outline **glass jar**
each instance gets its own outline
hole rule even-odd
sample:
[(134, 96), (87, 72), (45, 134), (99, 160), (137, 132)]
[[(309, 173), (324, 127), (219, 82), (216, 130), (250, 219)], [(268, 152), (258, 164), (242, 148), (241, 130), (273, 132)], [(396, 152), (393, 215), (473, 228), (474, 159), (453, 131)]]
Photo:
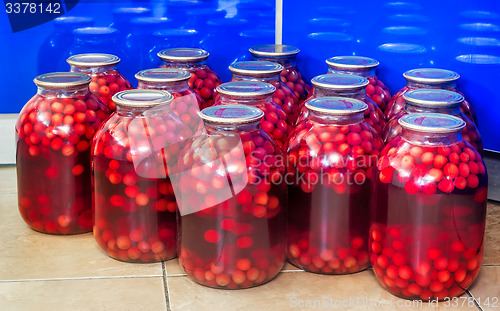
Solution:
[(404, 115), (412, 113), (438, 113), (452, 115), (461, 119), (467, 124), (462, 131), (462, 138), (469, 143), (482, 155), (483, 153), (483, 144), (478, 129), (471, 120), (460, 111), (460, 106), (464, 99), (462, 95), (452, 91), (432, 89), (419, 89), (405, 92), (402, 96), (406, 103), (405, 109), (401, 111), (390, 120), (387, 124), (383, 138), (386, 144), (402, 134), (402, 128), (398, 121)]
[(165, 49), (174, 48), (195, 48), (200, 46), (200, 34), (195, 29), (173, 28), (169, 28), (167, 29), (161, 29), (153, 33), (153, 41), (148, 51), (149, 57), (149, 65), (145, 68), (151, 68), (158, 67), (161, 61), (158, 57), (158, 52), (159, 52)]
[(138, 89), (151, 89), (167, 91), (173, 95), (173, 100), (170, 106), (171, 111), (181, 119), (185, 125), (188, 135), (194, 134), (202, 126), (202, 122), (198, 112), (206, 106), (205, 101), (187, 84), (192, 75), (186, 70), (171, 68), (159, 68), (157, 69), (149, 69), (141, 71), (135, 75), (138, 82)]
[[(425, 88), (428, 89), (443, 89), (453, 91), (463, 95), (456, 89), (456, 82), (460, 77), (458, 73), (448, 70), (432, 68), (421, 68), (419, 69), (413, 69), (405, 72), (403, 75), (407, 82), (406, 86), (396, 93), (391, 99), (385, 111), (385, 115), (388, 121), (405, 107), (405, 102), (402, 96), (405, 92), (412, 90)], [(459, 109), (477, 125), (477, 119), (475, 111), (471, 104), (465, 98)]]
[(487, 176), (485, 166), (478, 152), (460, 136), (465, 125), (464, 121), (453, 116), (442, 114), (416, 113), (403, 116), (399, 121), (403, 129), (402, 135), (385, 147), (374, 171), (374, 190), (372, 196), (370, 234), (370, 260), (375, 274), (380, 283), (392, 294), (407, 299), (442, 299), (461, 295), (474, 281), (480, 269), (483, 255), (487, 194)]
[(71, 66), (70, 72), (80, 72), (88, 74), (92, 78), (92, 82), (89, 84), (89, 88), (92, 94), (99, 98), (101, 102), (105, 104), (111, 112), (115, 111), (115, 105), (112, 99), (113, 95), (120, 91), (131, 89), (132, 87), (129, 81), (116, 69), (120, 59), (116, 56), (108, 54), (88, 53), (90, 54), (80, 54), (72, 56), (67, 59), (67, 63)]
[(369, 205), (372, 185), (371, 172), (383, 147), (383, 143), (379, 135), (364, 119), (364, 111), (369, 108), (360, 100), (338, 97), (322, 97), (307, 101), (305, 106), (309, 111), (308, 119), (298, 124), (289, 137), (287, 169), (288, 199), (288, 258), (296, 266), (307, 271), (324, 274), (338, 274), (353, 273), (366, 269), (369, 265), (368, 251)]
[(129, 262), (153, 262), (171, 259), (176, 256), (176, 213), (177, 205), (168, 171), (171, 166), (176, 163), (182, 142), (183, 122), (168, 109), (173, 98), (168, 92), (156, 90), (126, 90), (113, 96), (117, 109), (96, 134), (93, 149), (93, 172), (95, 207), (95, 216), (94, 235), (99, 246), (112, 258)]
[(370, 84), (366, 88), (366, 93), (379, 107), (384, 112), (391, 97), (389, 90), (381, 80), (377, 76), (375, 72), (376, 68), (380, 63), (376, 60), (372, 58), (357, 56), (338, 56), (327, 59), (326, 62), (329, 68), (328, 71), (332, 73), (341, 73), (357, 75), (367, 78)]
[[(314, 77), (311, 81), (314, 87), (308, 95), (308, 99), (329, 96), (336, 96), (361, 100), (367, 104), (368, 108), (364, 112), (365, 118), (368, 123), (372, 127), (381, 135), (382, 135), (386, 122), (382, 111), (377, 105), (366, 93), (366, 89), (369, 84), (368, 79), (358, 76), (345, 74), (331, 73)], [(307, 117), (308, 112), (304, 104), (302, 104), (298, 123)]]
[(33, 79), (38, 89), (37, 94), (29, 100), (20, 113), (16, 126), (17, 150), (16, 154), (19, 210), (26, 223), (32, 228), (41, 232), (55, 234), (75, 234), (91, 231), (93, 224), (91, 190), (90, 146), (95, 132), (108, 115), (108, 109), (87, 89), (92, 78), (82, 73), (67, 73), (60, 72), (41, 75)]
[(232, 74), (232, 78), (231, 81), (260, 81), (269, 83), (276, 87), (276, 91), (273, 95), (273, 101), (283, 108), (287, 115), (287, 123), (291, 125), (295, 124), (299, 106), (299, 102), (298, 98), (290, 88), (281, 80), (280, 75), (284, 68), (282, 65), (276, 63), (264, 61), (246, 61), (242, 62), (237, 62), (230, 65), (229, 68)]
[(216, 87), (222, 82), (218, 75), (208, 66), (206, 61), (209, 55), (207, 51), (195, 48), (172, 48), (163, 50), (158, 53), (158, 57), (163, 61), (161, 67), (166, 68), (174, 68), (183, 69), (189, 71), (192, 75), (189, 81), (189, 87), (196, 91), (204, 100), (206, 103), (206, 107), (212, 106), (214, 102), (214, 98)]
[(251, 47), (249, 50), (255, 60), (269, 61), (281, 64), (284, 68), (280, 74), (282, 80), (295, 94), (299, 98), (299, 102), (302, 103), (306, 98), (311, 87), (301, 74), (296, 64), (296, 58), (300, 50), (294, 46), (274, 44), (267, 44), (263, 45), (259, 45)]
[(176, 177), (174, 189), (179, 205), (179, 262), (189, 277), (200, 284), (214, 288), (233, 289), (247, 288), (263, 284), (275, 277), (282, 268), (285, 258), (285, 204), (286, 186), (284, 182), (285, 167), (284, 162), (279, 160), (282, 156), (282, 151), (270, 136), (260, 128), (259, 121), (265, 115), (262, 111), (254, 107), (240, 105), (223, 105), (206, 108), (200, 113), (205, 123), (206, 135), (197, 137), (189, 143), (179, 161), (179, 173), (172, 175)]
[(260, 122), (260, 127), (272, 137), (281, 149), (283, 149), (289, 133), (291, 129), (286, 122), (286, 113), (281, 107), (272, 100), (272, 96), (276, 90), (274, 86), (268, 83), (262, 82), (238, 81), (221, 84), (217, 89), (218, 94), (218, 98), (215, 105), (222, 105), (239, 104), (257, 107), (264, 112), (264, 116)]

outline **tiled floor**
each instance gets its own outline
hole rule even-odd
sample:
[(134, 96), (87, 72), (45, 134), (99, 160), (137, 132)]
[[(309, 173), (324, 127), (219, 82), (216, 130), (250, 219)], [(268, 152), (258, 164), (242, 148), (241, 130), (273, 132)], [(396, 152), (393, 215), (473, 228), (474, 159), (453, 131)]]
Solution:
[(15, 167), (1, 167), (0, 172), (0, 226), (2, 233), (0, 237), (0, 311), (15, 310), (149, 310), (197, 310), (334, 310), (500, 310), (500, 205), (489, 204), (484, 264), (477, 281), (465, 295), (455, 302), (459, 307), (447, 306), (442, 302), (437, 306), (425, 302), (420, 305), (408, 305), (411, 301), (399, 300), (385, 291), (377, 282), (371, 270), (344, 276), (325, 276), (303, 272), (288, 264), (275, 280), (262, 286), (245, 290), (228, 291), (212, 289), (193, 283), (184, 273), (176, 260), (154, 264), (127, 264), (111, 259), (99, 250), (91, 234), (64, 237), (40, 234), (28, 228), (19, 215), (17, 205)]

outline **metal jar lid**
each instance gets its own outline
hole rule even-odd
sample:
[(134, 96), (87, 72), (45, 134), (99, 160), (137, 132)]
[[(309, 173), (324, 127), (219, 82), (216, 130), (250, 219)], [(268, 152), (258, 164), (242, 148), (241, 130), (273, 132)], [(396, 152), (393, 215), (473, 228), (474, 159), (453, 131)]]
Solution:
[(158, 68), (152, 69), (143, 70), (137, 73), (135, 77), (138, 81), (145, 82), (154, 82), (158, 83), (165, 82), (170, 82), (187, 81), (192, 75), (188, 71), (180, 69), (170, 68)]
[(330, 97), (322, 97), (316, 98), (306, 101), (305, 105), (307, 109), (325, 114), (347, 116), (351, 115), (362, 114), (368, 108), (367, 104), (359, 100), (355, 99), (340, 97)]
[(267, 74), (272, 75), (281, 73), (284, 68), (283, 66), (277, 63), (265, 61), (243, 61), (239, 62), (236, 62), (230, 65), (229, 69), (233, 74), (250, 75), (258, 75)]
[(256, 107), (243, 105), (221, 105), (217, 106), (213, 106), (203, 109), (199, 114), (201, 118), (205, 121), (224, 124), (231, 124), (236, 123), (241, 124), (254, 122), (260, 120), (264, 116), (264, 112)]
[(403, 97), (406, 103), (416, 106), (422, 107), (441, 108), (448, 108), (457, 107), (464, 101), (464, 97), (458, 93), (446, 90), (434, 89), (418, 89), (416, 90), (409, 91), (403, 94)]
[(435, 113), (416, 113), (414, 114), (408, 114), (404, 116), (398, 120), (399, 123), (403, 128), (421, 132), (434, 133), (452, 133), (459, 132), (466, 126), (465, 121), (459, 118), (450, 115)]
[(114, 55), (109, 54), (97, 53), (89, 53), (85, 54), (79, 54), (71, 56), (67, 59), (67, 63), (72, 66), (83, 67), (98, 67), (116, 65), (120, 62), (120, 58)]
[(48, 73), (37, 76), (33, 81), (39, 87), (55, 89), (64, 88), (69, 88), (71, 87), (88, 85), (91, 81), (91, 77), (86, 74), (77, 72), (56, 72), (52, 73)]
[(252, 46), (249, 50), (250, 53), (255, 56), (274, 57), (284, 57), (293, 56), (297, 55), (300, 51), (299, 49), (293, 46), (288, 45), (274, 44), (266, 44), (262, 45)]
[(417, 82), (431, 84), (435, 84), (451, 82), (456, 81), (460, 77), (458, 73), (449, 70), (434, 68), (421, 68), (417, 69), (406, 71), (403, 75), (407, 81)]
[(173, 96), (168, 92), (159, 90), (139, 89), (133, 89), (131, 90), (127, 90), (116, 93), (112, 98), (113, 101), (116, 105), (121, 106), (141, 108), (148, 108), (153, 107), (157, 105), (170, 103), (173, 99)]
[(277, 89), (271, 84), (263, 82), (239, 81), (234, 81), (221, 84), (217, 88), (217, 92), (223, 95), (235, 96), (246, 97), (260, 96), (267, 95), (272, 95)]
[(316, 87), (334, 90), (358, 90), (365, 89), (369, 83), (368, 79), (360, 76), (347, 74), (337, 73), (332, 74), (325, 74), (314, 77), (311, 81), (314, 86)]
[(196, 62), (206, 60), (210, 54), (208, 52), (202, 49), (194, 48), (171, 48), (169, 49), (165, 49), (161, 51), (157, 54), (159, 58), (165, 61), (174, 62)]
[(327, 65), (331, 68), (336, 69), (371, 69), (376, 67), (380, 64), (376, 59), (360, 56), (336, 56), (338, 57), (333, 57), (326, 60)]

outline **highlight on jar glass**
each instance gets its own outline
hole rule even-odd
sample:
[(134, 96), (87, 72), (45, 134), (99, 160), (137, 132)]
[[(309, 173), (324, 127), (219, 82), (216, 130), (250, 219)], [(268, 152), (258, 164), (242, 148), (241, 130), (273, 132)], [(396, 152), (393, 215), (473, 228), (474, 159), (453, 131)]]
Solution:
[[(402, 95), (408, 91), (418, 89), (442, 89), (456, 92), (464, 96), (456, 87), (457, 80), (461, 77), (459, 74), (453, 71), (434, 68), (422, 68), (418, 69), (413, 69), (405, 72), (403, 75), (407, 81), (406, 85), (392, 97), (385, 111), (386, 120), (390, 120), (402, 110), (404, 110), (405, 102)], [(460, 110), (477, 126), (477, 119), (475, 111), (470, 102), (465, 97), (460, 106)]]
[(369, 83), (366, 89), (367, 94), (379, 107), (384, 112), (391, 97), (391, 95), (388, 89), (385, 85), (377, 76), (375, 72), (379, 62), (372, 58), (357, 56), (338, 56), (327, 59), (326, 62), (329, 68), (328, 71), (332, 73), (341, 73), (357, 75), (368, 79)]
[(179, 240), (178, 253), (181, 266), (190, 278), (203, 285), (216, 288), (229, 289), (239, 289), (253, 287), (267, 282), (276, 276), (283, 266), (285, 258), (285, 204), (286, 186), (284, 182), (285, 166), (282, 160), (282, 151), (270, 136), (260, 128), (259, 122), (265, 113), (255, 107), (240, 105), (220, 105), (204, 109), (200, 114), (205, 123), (206, 135), (197, 137), (190, 141), (180, 159), (177, 173), (171, 175), (179, 208)]
[(379, 135), (364, 119), (364, 111), (369, 108), (361, 100), (337, 97), (322, 97), (307, 101), (305, 106), (309, 111), (308, 119), (298, 124), (290, 136), (288, 146), (287, 176), (288, 192), (288, 258), (293, 265), (310, 272), (325, 274), (342, 274), (358, 272), (369, 267), (368, 248), (369, 209), (372, 182), (371, 173), (384, 144)]
[(117, 106), (116, 111), (96, 134), (93, 149), (93, 174), (95, 205), (95, 215), (94, 236), (100, 247), (112, 258), (129, 262), (153, 262), (171, 259), (176, 256), (176, 213), (177, 205), (169, 175), (169, 171), (176, 163), (185, 138), (183, 134), (184, 123), (168, 109), (174, 97), (167, 92), (158, 90), (128, 90), (116, 94), (113, 98)]
[(298, 69), (296, 62), (296, 58), (300, 50), (294, 46), (277, 44), (265, 44), (251, 47), (249, 50), (255, 60), (268, 61), (275, 62), (280, 64), (285, 68), (280, 72), (281, 79), (295, 94), (298, 98), (300, 104), (306, 99), (307, 95), (311, 88), (310, 86)]
[(274, 86), (268, 83), (262, 82), (238, 81), (221, 84), (217, 89), (219, 95), (215, 105), (241, 104), (258, 108), (264, 112), (264, 116), (260, 122), (261, 129), (268, 133), (275, 141), (281, 149), (283, 149), (287, 139), (291, 127), (287, 124), (285, 111), (277, 104), (272, 100), (272, 96), (276, 90)]
[(55, 72), (41, 75), (33, 79), (38, 88), (37, 94), (30, 99), (21, 111), (16, 126), (16, 137), (17, 149), (16, 154), (19, 210), (26, 223), (32, 228), (41, 232), (55, 234), (77, 234), (91, 231), (93, 224), (91, 190), (91, 178), (90, 147), (94, 134), (108, 115), (109, 111), (89, 90), (90, 77), (82, 73)]
[(195, 48), (171, 48), (169, 49), (164, 49), (158, 53), (158, 57), (162, 60), (162, 65), (159, 67), (168, 68), (174, 68), (183, 69), (189, 71), (192, 75), (188, 82), (190, 87), (198, 93), (202, 97), (206, 104), (205, 108), (213, 105), (216, 87), (222, 83), (222, 81), (219, 77), (207, 64), (208, 52), (204, 50)]
[[(369, 84), (368, 79), (360, 76), (345, 74), (330, 73), (314, 77), (311, 81), (314, 86), (308, 96), (308, 100), (314, 98), (329, 96), (358, 99), (366, 103), (368, 107), (364, 112), (365, 119), (371, 127), (376, 130), (379, 135), (382, 135), (384, 129), (386, 124), (383, 112), (381, 110), (375, 102), (368, 96), (367, 97), (366, 89)], [(300, 113), (297, 124), (307, 118), (308, 111), (303, 103), (301, 107)]]
[(99, 98), (100, 101), (106, 105), (111, 112), (115, 111), (115, 105), (112, 99), (113, 95), (120, 91), (132, 89), (130, 82), (117, 70), (117, 66), (121, 59), (116, 56), (108, 54), (88, 53), (90, 54), (80, 54), (72, 56), (67, 59), (67, 63), (71, 66), (70, 72), (80, 72), (88, 74), (92, 79), (89, 85), (89, 88), (92, 94)]
[(370, 229), (370, 260), (375, 274), (380, 283), (391, 293), (399, 297), (409, 299), (440, 299), (459, 296), (468, 289), (478, 275), (483, 256), (488, 181), (485, 166), (478, 152), (460, 136), (466, 122), (454, 116), (432, 113), (416, 113), (403, 116), (399, 121), (403, 129), (402, 135), (385, 147), (373, 173), (374, 187), (372, 194)]
[(198, 114), (201, 109), (206, 106), (206, 102), (190, 87), (188, 82), (192, 75), (187, 70), (171, 68), (159, 68), (157, 69), (149, 69), (138, 72), (135, 76), (138, 81), (138, 89), (153, 89), (167, 91), (172, 94), (174, 99), (170, 105), (170, 110), (182, 120), (188, 130), (188, 134), (192, 135), (202, 127), (202, 121)]
[(283, 108), (287, 115), (287, 123), (290, 125), (294, 125), (298, 116), (299, 106), (299, 99), (289, 87), (283, 82), (281, 80), (280, 74), (285, 68), (281, 65), (276, 63), (264, 61), (243, 61), (241, 62), (236, 62), (230, 65), (228, 69), (232, 72), (232, 77), (231, 81), (260, 81), (269, 83), (276, 87), (276, 91), (273, 95), (273, 101)]
[(462, 131), (462, 138), (469, 143), (482, 155), (483, 153), (483, 146), (479, 131), (472, 121), (460, 111), (460, 106), (464, 99), (462, 95), (452, 91), (432, 89), (419, 89), (406, 92), (402, 96), (406, 103), (405, 109), (401, 111), (396, 115), (387, 123), (384, 135), (384, 142), (388, 143), (402, 134), (402, 127), (399, 123), (399, 120), (402, 116), (413, 113), (441, 113), (455, 116), (463, 120), (466, 125)]

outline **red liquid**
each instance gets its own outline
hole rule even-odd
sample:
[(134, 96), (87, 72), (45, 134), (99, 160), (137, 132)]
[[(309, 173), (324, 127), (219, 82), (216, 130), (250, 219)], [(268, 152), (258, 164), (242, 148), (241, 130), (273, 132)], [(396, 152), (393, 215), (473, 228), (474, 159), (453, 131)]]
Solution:
[[(487, 187), (487, 178), (484, 165), (478, 153), (469, 145), (463, 141), (448, 147), (418, 147), (398, 138), (386, 149), (378, 163), (378, 168), (374, 170), (375, 181), (371, 215), (370, 238), (370, 260), (377, 278), (388, 291), (397, 296), (408, 299), (440, 299), (459, 296), (470, 286), (477, 276), (482, 262), (486, 211)], [(460, 154), (458, 161), (452, 154)]]
[(93, 223), (93, 218), (91, 210), (91, 195), (90, 146), (95, 132), (107, 116), (107, 110), (93, 95), (89, 94), (75, 97), (76, 98), (35, 95), (21, 111), (16, 127), (17, 151), (16, 159), (17, 165), (18, 195), (20, 213), (27, 224), (34, 229), (41, 232), (55, 234), (74, 234), (87, 232), (91, 230)]
[(301, 74), (296, 66), (292, 66), (288, 67), (284, 64), (285, 68), (280, 74), (282, 82), (286, 84), (295, 94), (299, 100), (299, 105), (306, 100), (308, 92), (310, 91), (311, 87), (306, 81)]

